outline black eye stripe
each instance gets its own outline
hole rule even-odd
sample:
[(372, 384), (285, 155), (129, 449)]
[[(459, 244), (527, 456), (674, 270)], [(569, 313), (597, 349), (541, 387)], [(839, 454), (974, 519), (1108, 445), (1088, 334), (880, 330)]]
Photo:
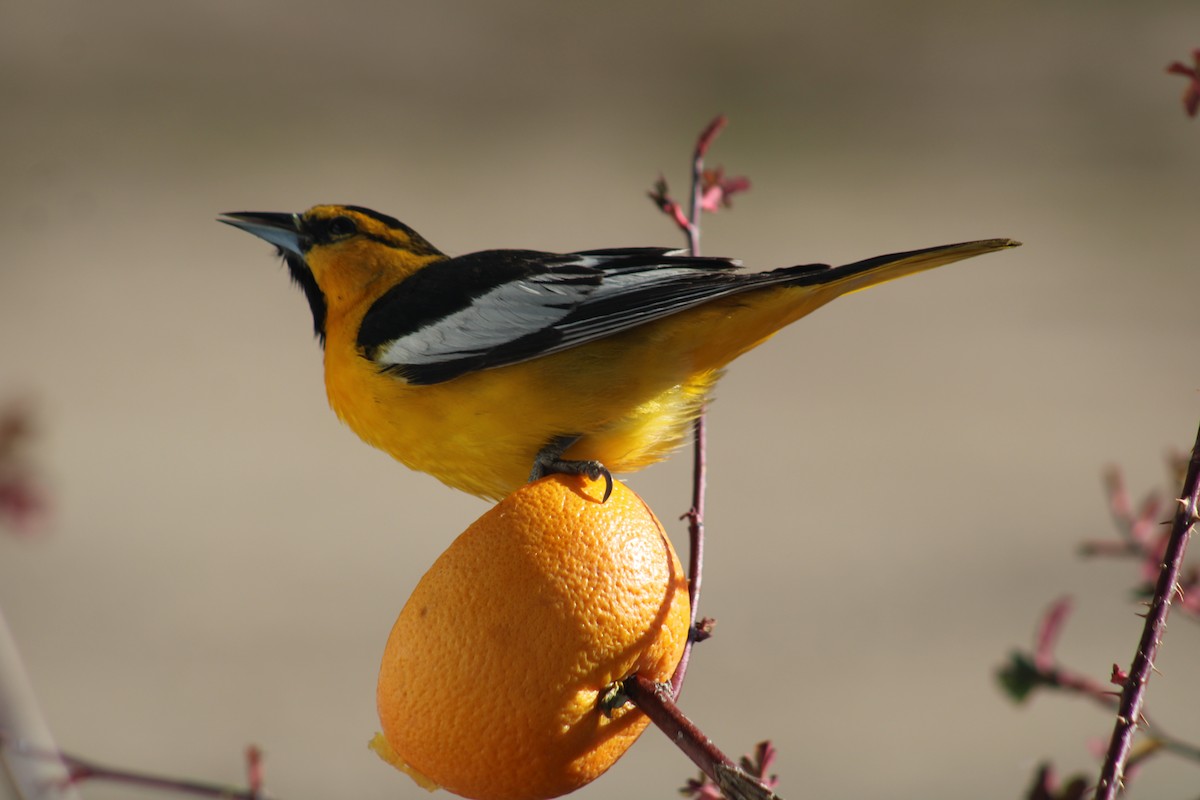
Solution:
[[(355, 206), (344, 206), (337, 209), (347, 212), (330, 216), (306, 216), (301, 222), (305, 251), (314, 246), (328, 245), (358, 236), (391, 248), (403, 250), (418, 256), (442, 256), (441, 252), (411, 228), (390, 217)], [(375, 222), (383, 223), (385, 230), (379, 230)]]
[(305, 225), (306, 232), (313, 243), (320, 244), (328, 244), (337, 239), (345, 238), (358, 232), (358, 226), (352, 218), (343, 215), (325, 219), (309, 219)]
[(351, 218), (344, 216), (338, 216), (329, 221), (329, 231), (331, 235), (336, 237), (352, 235), (357, 231), (357, 226)]

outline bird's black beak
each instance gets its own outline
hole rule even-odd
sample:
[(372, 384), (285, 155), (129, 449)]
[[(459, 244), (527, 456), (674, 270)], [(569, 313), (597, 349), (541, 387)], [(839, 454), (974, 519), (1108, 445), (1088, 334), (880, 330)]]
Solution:
[(293, 254), (302, 258), (307, 242), (301, 228), (301, 220), (298, 214), (271, 212), (235, 212), (222, 214), (219, 221), (252, 234), (276, 246), (285, 254)]

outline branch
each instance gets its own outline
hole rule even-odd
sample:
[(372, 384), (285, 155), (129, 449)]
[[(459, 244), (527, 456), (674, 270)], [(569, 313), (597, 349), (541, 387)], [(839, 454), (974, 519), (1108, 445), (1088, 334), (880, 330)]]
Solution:
[(1096, 796), (1096, 800), (1112, 800), (1120, 790), (1136, 727), (1142, 714), (1146, 688), (1163, 635), (1173, 595), (1179, 591), (1179, 579), (1188, 539), (1197, 520), (1200, 494), (1200, 429), (1198, 431), (1185, 478), (1171, 532), (1163, 555), (1162, 568), (1152, 596), (1141, 638), (1125, 683), (1111, 740), (1100, 775)]
[[(158, 775), (106, 766), (83, 758), (59, 751), (34, 748), (24, 742), (4, 748), (22, 756), (31, 763), (55, 764), (64, 770), (62, 780), (57, 783), (59, 794), (47, 795), (45, 785), (38, 792), (22, 795), (32, 798), (62, 798), (68, 796), (78, 798), (73, 786), (87, 780), (105, 780), (141, 788), (158, 789), (176, 793), (227, 800), (263, 800), (267, 796), (261, 789), (261, 751), (253, 745), (246, 750), (248, 774), (251, 786), (245, 790), (212, 783)], [(0, 737), (0, 744), (6, 744), (4, 739)]]
[(704, 160), (710, 146), (727, 124), (727, 118), (723, 115), (718, 115), (706, 127), (699, 136), (693, 152), (690, 204), (688, 218), (689, 225), (687, 231), (689, 252), (694, 256), (700, 256), (700, 219), (703, 208), (704, 193), (706, 189), (705, 182)]
[(680, 711), (673, 701), (670, 688), (667, 684), (657, 684), (643, 676), (636, 674), (622, 683), (622, 693), (639, 708), (713, 781), (728, 800), (779, 800), (778, 795), (727, 757), (699, 728)]
[(698, 622), (698, 610), (702, 580), (704, 537), (704, 516), (706, 485), (706, 428), (705, 417), (702, 413), (694, 425), (693, 495), (691, 509), (684, 515), (688, 519), (689, 533), (689, 591), (690, 613), (688, 638), (670, 683), (672, 695), (678, 698), (689, 665), (692, 648), (696, 641), (702, 641), (710, 636), (714, 621), (707, 618)]
[[(689, 210), (685, 216), (679, 203), (671, 198), (665, 178), (660, 177), (650, 195), (661, 211), (671, 217), (686, 239), (691, 256), (700, 256), (700, 221), (704, 210), (714, 211), (721, 205), (729, 205), (729, 195), (749, 188), (749, 182), (744, 178), (725, 179), (721, 170), (705, 171), (704, 162), (708, 149), (727, 123), (725, 115), (718, 115), (707, 125), (698, 138), (693, 151)], [(678, 697), (687, 671), (693, 644), (710, 636), (713, 620), (697, 620), (702, 580), (704, 537), (704, 518), (706, 483), (706, 424), (703, 412), (695, 421), (694, 435), (693, 494), (691, 506), (685, 516), (689, 522), (689, 597), (691, 613), (688, 640), (670, 683), (672, 695)]]
[[(1114, 684), (1123, 686), (1128, 679), (1128, 675), (1115, 665), (1108, 685), (1059, 663), (1054, 649), (1071, 609), (1071, 599), (1064, 597), (1052, 604), (1043, 616), (1035, 638), (1035, 647), (1032, 653), (1014, 652), (1007, 663), (998, 672), (997, 676), (1005, 691), (1014, 702), (1024, 702), (1038, 688), (1052, 689), (1087, 698), (1111, 712), (1118, 708), (1121, 695), (1108, 687)], [(1158, 752), (1167, 752), (1196, 761), (1200, 761), (1200, 747), (1167, 733), (1143, 711), (1140, 721), (1147, 737), (1139, 756), (1129, 758), (1130, 767), (1136, 761), (1141, 761)]]

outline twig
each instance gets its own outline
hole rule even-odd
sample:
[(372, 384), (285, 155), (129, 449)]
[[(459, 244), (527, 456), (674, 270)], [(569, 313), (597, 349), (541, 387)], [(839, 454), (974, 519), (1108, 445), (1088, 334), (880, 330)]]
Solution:
[[(143, 788), (160, 789), (176, 793), (227, 800), (263, 800), (267, 795), (261, 791), (261, 786), (243, 790), (223, 785), (146, 773), (105, 766), (83, 758), (59, 751), (52, 751), (35, 748), (23, 743), (15, 743), (5, 748), (10, 751), (18, 754), (31, 761), (55, 764), (66, 769), (59, 791), (70, 791), (72, 797), (76, 796), (72, 786), (87, 780), (105, 780)], [(47, 797), (42, 786), (42, 791), (29, 797)], [(247, 755), (251, 769), (255, 769), (249, 749)], [(67, 795), (60, 794), (53, 797), (59, 798)]]
[(265, 796), (263, 788), (264, 783), (263, 754), (261, 748), (255, 745), (248, 745), (245, 751), (247, 774), (247, 783), (250, 794), (257, 800)]
[(1072, 601), (1068, 596), (1056, 601), (1046, 610), (1037, 628), (1032, 654), (1018, 651), (1011, 654), (1008, 662), (998, 671), (997, 676), (1009, 697), (1016, 702), (1024, 702), (1036, 689), (1045, 688), (1060, 690), (1084, 696), (1111, 710), (1117, 707), (1119, 693), (1089, 676), (1074, 671), (1060, 664), (1054, 650), (1072, 608)]
[(1039, 669), (1050, 669), (1056, 661), (1054, 651), (1066, 621), (1072, 610), (1073, 602), (1069, 596), (1065, 596), (1054, 602), (1047, 611), (1039, 626), (1035, 639), (1034, 662)]
[[(690, 609), (689, 634), (683, 653), (670, 682), (672, 696), (678, 697), (686, 675), (694, 642), (707, 638), (712, 622), (706, 628), (697, 626), (703, 566), (705, 493), (706, 489), (706, 429), (705, 414), (701, 413), (694, 425), (693, 494), (691, 506), (685, 517), (689, 520), (689, 592)], [(687, 217), (683, 217), (677, 204), (668, 197), (665, 180), (659, 180), (658, 195), (652, 194), (662, 210), (670, 215), (685, 235), (691, 255), (700, 256), (700, 226), (705, 188), (704, 159), (711, 144), (727, 123), (727, 118), (720, 114), (708, 124), (698, 138), (693, 152), (689, 211)]]
[(623, 694), (640, 709), (715, 783), (728, 800), (779, 800), (778, 795), (731, 760), (690, 720), (678, 708), (673, 701), (670, 688), (667, 684), (657, 684), (642, 675), (635, 675), (623, 682)]
[(712, 143), (728, 123), (725, 115), (718, 115), (706, 127), (699, 136), (693, 153), (691, 183), (691, 191), (688, 220), (689, 225), (686, 231), (689, 251), (694, 256), (700, 256), (700, 219), (703, 208), (703, 198), (706, 187), (705, 182), (704, 160)]
[[(1013, 699), (1019, 701), (1025, 699), (1032, 690), (1040, 687), (1085, 697), (1110, 712), (1118, 708), (1121, 695), (1098, 680), (1058, 663), (1052, 652), (1039, 646), (1031, 657), (1021, 653), (1014, 654), (1010, 662), (1001, 672), (1001, 678)], [(1148, 738), (1155, 743), (1155, 749), (1200, 762), (1200, 747), (1167, 733), (1143, 711), (1141, 724)], [(1039, 631), (1039, 645), (1046, 631), (1061, 624), (1061, 615), (1066, 615), (1064, 601), (1059, 600), (1048, 612)], [(1112, 683), (1123, 684), (1129, 678), (1114, 665)]]
[(670, 682), (673, 696), (678, 697), (689, 665), (692, 648), (695, 643), (708, 637), (711, 631), (712, 620), (707, 620), (707, 625), (698, 624), (698, 610), (702, 579), (704, 540), (704, 515), (706, 484), (706, 430), (705, 417), (703, 413), (695, 422), (694, 431), (693, 499), (691, 508), (686, 515), (689, 527), (689, 595), (690, 609), (689, 632), (682, 655)]
[(238, 789), (223, 785), (172, 777), (168, 777), (104, 766), (69, 754), (62, 754), (62, 758), (70, 770), (75, 781), (101, 779), (146, 788), (158, 788), (181, 794), (220, 798), (224, 800), (261, 800), (265, 795), (254, 789)]
[(1152, 596), (1141, 638), (1124, 686), (1111, 740), (1101, 771), (1096, 794), (1096, 800), (1113, 800), (1120, 789), (1135, 730), (1142, 713), (1146, 688), (1164, 632), (1172, 598), (1176, 592), (1188, 539), (1198, 517), (1198, 498), (1200, 494), (1200, 430), (1198, 430), (1185, 478), (1171, 532), (1163, 556), (1162, 568)]
[(1190, 66), (1178, 61), (1172, 63), (1166, 68), (1167, 73), (1184, 76), (1190, 80), (1185, 89), (1182, 100), (1186, 114), (1191, 117), (1196, 117), (1200, 110), (1200, 48), (1191, 51), (1192, 65)]

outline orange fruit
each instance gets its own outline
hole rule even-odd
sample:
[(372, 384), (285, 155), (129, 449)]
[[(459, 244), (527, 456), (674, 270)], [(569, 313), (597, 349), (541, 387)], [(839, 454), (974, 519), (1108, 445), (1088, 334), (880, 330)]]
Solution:
[(475, 800), (538, 800), (564, 794), (592, 781), (614, 763), (649, 724), (645, 715), (630, 704), (614, 709), (609, 717), (597, 702), (608, 686), (637, 672), (658, 681), (668, 681), (684, 649), (689, 618), (686, 578), (663, 527), (639, 496), (618, 482), (607, 502), (600, 502), (605, 484), (577, 476), (553, 475), (519, 489), (482, 516), (452, 543), (419, 582), (395, 623), (384, 651), (376, 699), (383, 732), (371, 745), (384, 758), (430, 788), (440, 787)]

